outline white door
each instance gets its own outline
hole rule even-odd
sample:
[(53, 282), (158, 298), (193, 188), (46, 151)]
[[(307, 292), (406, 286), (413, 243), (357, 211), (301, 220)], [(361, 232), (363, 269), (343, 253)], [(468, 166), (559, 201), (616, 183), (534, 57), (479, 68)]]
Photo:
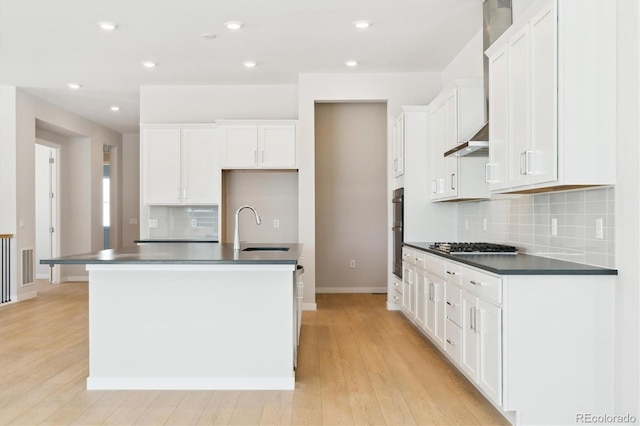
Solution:
[(462, 291), (462, 343), (461, 366), (464, 372), (470, 376), (475, 381), (477, 381), (478, 362), (479, 352), (479, 341), (476, 329), (477, 325), (476, 317), (477, 301), (477, 297), (472, 295), (466, 291)]
[(505, 47), (493, 57), (489, 59), (489, 74), (490, 78), (489, 91), (489, 104), (490, 114), (489, 127), (490, 143), (489, 156), (490, 160), (488, 174), (491, 191), (506, 189), (509, 185), (509, 108), (509, 94), (509, 66), (507, 49)]
[(509, 78), (510, 84), (509, 88), (510, 130), (509, 142), (510, 146), (510, 168), (509, 179), (511, 187), (525, 185), (527, 181), (526, 169), (528, 158), (530, 131), (530, 87), (529, 36), (528, 27), (516, 35), (510, 43), (509, 50), (509, 64), (510, 74)]
[(36, 248), (35, 248), (37, 263), (35, 274), (36, 279), (46, 279), (54, 283), (60, 283), (60, 265), (51, 266), (38, 264), (40, 259), (59, 257), (59, 230), (58, 211), (59, 207), (58, 166), (58, 149), (36, 143), (35, 185), (36, 211)]
[(173, 129), (145, 129), (143, 133), (142, 142), (144, 194), (144, 203), (149, 204), (179, 204), (181, 200), (181, 132), (179, 128)]
[(478, 378), (479, 385), (490, 397), (495, 402), (500, 405), (502, 402), (502, 327), (501, 316), (502, 312), (500, 308), (480, 299), (478, 302), (478, 310), (477, 327), (480, 343)]

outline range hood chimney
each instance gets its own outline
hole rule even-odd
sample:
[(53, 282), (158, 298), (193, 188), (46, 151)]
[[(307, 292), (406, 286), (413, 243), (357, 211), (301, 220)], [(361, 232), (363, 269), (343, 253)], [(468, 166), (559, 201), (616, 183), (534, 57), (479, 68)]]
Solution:
[(485, 108), (487, 121), (463, 143), (446, 152), (444, 156), (453, 155), (461, 156), (470, 155), (480, 156), (487, 155), (488, 150), (489, 132), (489, 59), (484, 53), (494, 41), (502, 35), (512, 24), (512, 0), (483, 0), (483, 68), (484, 88)]

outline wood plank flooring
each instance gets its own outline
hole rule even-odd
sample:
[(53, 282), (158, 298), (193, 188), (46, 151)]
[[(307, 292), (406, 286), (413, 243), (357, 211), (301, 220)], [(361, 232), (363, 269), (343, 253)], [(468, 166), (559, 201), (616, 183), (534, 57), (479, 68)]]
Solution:
[(509, 424), (440, 353), (398, 313), (385, 310), (386, 295), (358, 294), (317, 294), (318, 311), (304, 312), (295, 391), (89, 391), (85, 389), (88, 372), (88, 336), (87, 283), (67, 283), (59, 285), (44, 285), (36, 299), (0, 307), (0, 425), (197, 425), (440, 425), (449, 424), (472, 425)]

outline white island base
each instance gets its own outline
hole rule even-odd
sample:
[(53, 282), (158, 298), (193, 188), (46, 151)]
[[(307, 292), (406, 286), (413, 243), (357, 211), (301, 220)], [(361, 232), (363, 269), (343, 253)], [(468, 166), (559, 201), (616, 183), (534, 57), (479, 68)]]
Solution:
[(294, 389), (294, 352), (295, 340), (293, 276), (296, 264), (125, 264), (89, 264), (89, 341), (90, 369), (86, 389)]

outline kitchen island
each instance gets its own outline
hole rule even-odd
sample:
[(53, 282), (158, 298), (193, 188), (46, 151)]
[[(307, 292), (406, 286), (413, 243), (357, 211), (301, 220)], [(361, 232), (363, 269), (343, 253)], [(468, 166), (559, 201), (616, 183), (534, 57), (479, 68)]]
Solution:
[[(297, 335), (296, 316), (296, 269), (302, 246), (298, 244), (252, 244), (253, 251), (234, 251), (233, 244), (197, 243), (157, 243), (40, 261), (45, 264), (85, 264), (89, 274), (89, 373), (86, 389), (293, 389), (295, 381), (294, 368)], [(278, 247), (287, 251), (274, 250)]]

